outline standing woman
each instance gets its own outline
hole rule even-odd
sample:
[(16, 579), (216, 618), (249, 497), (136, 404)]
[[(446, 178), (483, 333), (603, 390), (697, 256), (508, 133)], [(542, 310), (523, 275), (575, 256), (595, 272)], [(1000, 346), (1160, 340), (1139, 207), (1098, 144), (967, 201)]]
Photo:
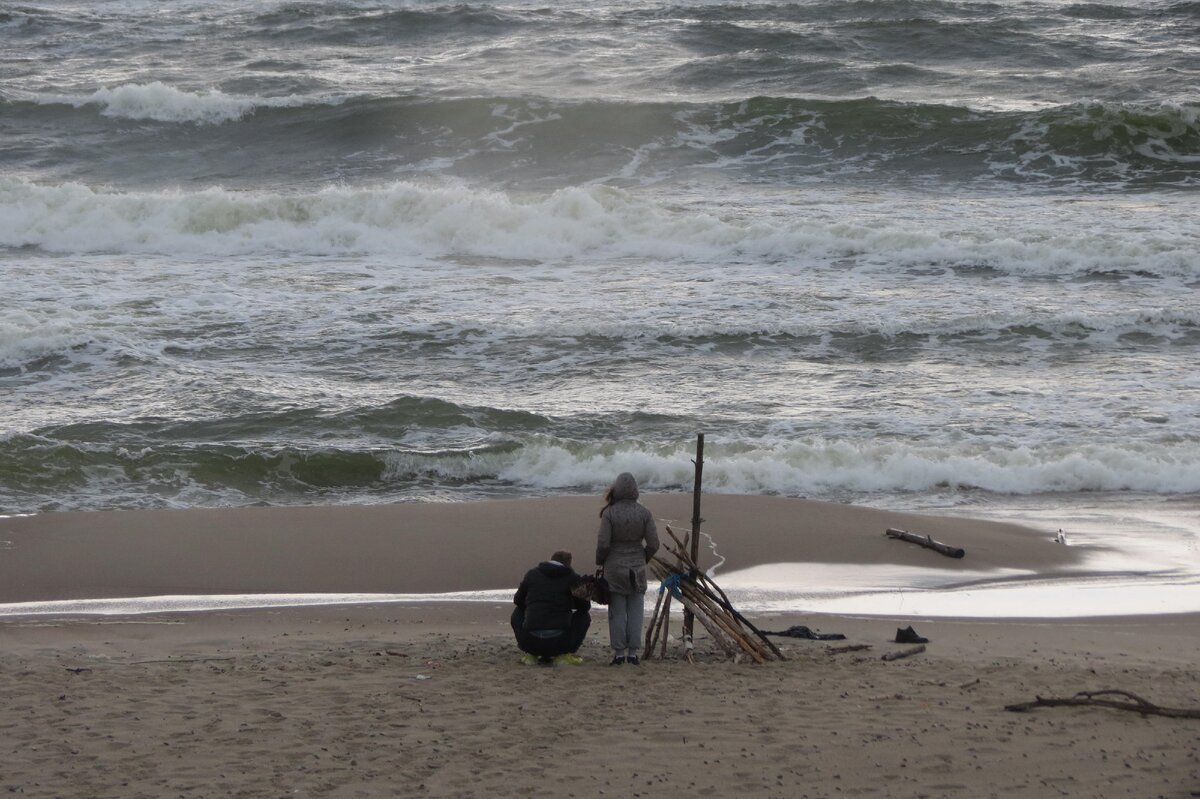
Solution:
[(650, 511), (637, 502), (639, 494), (635, 477), (627, 472), (619, 475), (605, 496), (606, 503), (600, 513), (596, 563), (603, 568), (610, 591), (608, 610), (610, 640), (614, 655), (611, 665), (638, 664), (644, 613), (644, 599), (647, 583), (645, 565), (660, 547), (655, 524)]

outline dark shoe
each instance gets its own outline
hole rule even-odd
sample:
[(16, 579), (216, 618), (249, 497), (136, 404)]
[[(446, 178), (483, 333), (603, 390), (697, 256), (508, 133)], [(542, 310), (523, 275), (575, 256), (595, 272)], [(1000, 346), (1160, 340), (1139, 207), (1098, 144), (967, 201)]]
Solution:
[(895, 643), (908, 643), (917, 644), (928, 643), (929, 639), (918, 635), (911, 625), (903, 629), (898, 628), (896, 634)]
[(636, 666), (640, 665), (640, 661), (639, 656), (635, 655), (631, 655), (626, 658), (626, 663), (630, 665)]
[(623, 664), (627, 662), (625, 657), (621, 656), (615, 656), (610, 662), (609, 666), (618, 666)]

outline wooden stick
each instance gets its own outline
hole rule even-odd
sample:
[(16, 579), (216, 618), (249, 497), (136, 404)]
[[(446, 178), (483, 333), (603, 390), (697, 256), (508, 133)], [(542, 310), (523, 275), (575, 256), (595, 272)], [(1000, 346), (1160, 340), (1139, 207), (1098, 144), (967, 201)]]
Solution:
[(884, 535), (888, 537), (913, 543), (931, 549), (951, 558), (964, 558), (965, 550), (936, 541), (927, 535), (923, 536), (894, 528), (886, 528)]
[(659, 634), (661, 641), (660, 660), (665, 659), (669, 635), (670, 606), (672, 597), (670, 593), (667, 594), (662, 620), (662, 628)]
[[(1130, 692), (1117, 689), (1109, 689), (1093, 692), (1078, 692), (1073, 697), (1063, 698), (1045, 697), (1037, 696), (1034, 701), (1014, 704), (1005, 706), (1005, 711), (1022, 712), (1038, 707), (1069, 706), (1098, 706), (1135, 712), (1145, 715), (1158, 715), (1173, 718), (1183, 718), (1200, 719), (1200, 709), (1187, 709), (1160, 707)], [(1133, 701), (1119, 701), (1103, 698), (1109, 696), (1123, 696)]]
[[(771, 642), (765, 641), (766, 649), (747, 634), (741, 625), (749, 626), (761, 640), (766, 637), (730, 606), (726, 606), (703, 585), (692, 579), (690, 575), (684, 575), (684, 579), (680, 581), (680, 587), (690, 602), (696, 605), (696, 609), (691, 609), (693, 613), (697, 609), (702, 610), (744, 651), (756, 661), (761, 663), (774, 656), (782, 660), (786, 659)], [(664, 580), (676, 573), (668, 563), (656, 555), (652, 560), (650, 566), (657, 579)], [(686, 563), (687, 557), (673, 551), (682, 562)], [(671, 538), (676, 538), (671, 530)]]
[[(703, 625), (713, 638), (718, 641), (730, 657), (734, 657), (739, 649), (715, 621), (701, 614), (700, 618)], [(652, 568), (657, 578), (665, 579), (675, 572), (657, 556), (651, 560)], [(695, 603), (681, 590), (680, 600), (685, 609), (692, 612), (693, 617), (697, 616)]]
[(850, 645), (834, 647), (830, 647), (825, 650), (827, 654), (832, 655), (856, 651), (862, 651), (871, 649), (872, 645), (860, 644), (855, 645)]
[[(727, 605), (731, 605), (730, 601), (723, 591), (698, 565), (695, 559), (688, 555), (683, 544), (680, 544), (679, 540), (671, 529), (669, 525), (665, 525), (668, 532), (680, 547), (680, 551), (675, 551), (667, 547), (668, 551), (680, 559), (680, 561), (695, 573), (696, 580), (708, 583), (720, 596)], [(687, 542), (687, 536), (683, 541)]]
[(727, 612), (728, 612), (738, 621), (758, 637), (770, 650), (779, 660), (787, 660), (783, 654), (777, 647), (766, 635), (734, 608), (732, 604), (716, 584), (706, 577), (702, 578), (710, 583), (713, 588), (720, 593), (721, 603)]
[(922, 644), (906, 650), (900, 650), (886, 653), (880, 658), (884, 661), (892, 661), (912, 656), (924, 652), (927, 648)]
[[(761, 662), (774, 656), (781, 660), (787, 659), (765, 635), (728, 604), (724, 604), (701, 584), (685, 576), (680, 588), (689, 592), (689, 598), (701, 605), (713, 616), (719, 619), (722, 626), (731, 632), (735, 640), (745, 639), (745, 643), (739, 642), (739, 646), (747, 651), (754, 650), (754, 660)], [(667, 564), (656, 556), (654, 566), (657, 576), (668, 568)], [(766, 646), (766, 650), (746, 634), (741, 625), (750, 628)]]
[[(667, 646), (669, 641), (669, 624), (672, 593), (668, 590), (664, 590), (659, 595), (659, 600), (662, 604), (662, 609), (659, 615), (656, 607), (656, 615), (651, 621), (653, 638), (648, 640), (645, 652), (647, 656), (652, 658), (656, 646), (661, 643), (659, 659), (665, 659)], [(648, 564), (656, 578), (662, 581), (675, 572), (671, 570), (667, 570), (661, 559), (655, 557), (653, 562)]]
[(685, 597), (680, 600), (684, 607), (692, 610), (693, 614), (693, 618), (699, 618), (702, 624), (709, 633), (719, 644), (731, 659), (737, 656), (739, 648), (712, 620), (705, 616), (695, 614), (695, 607), (690, 600)]
[(773, 653), (745, 631), (736, 618), (719, 605), (715, 598), (705, 593), (697, 587), (693, 588), (685, 584), (685, 590), (693, 590), (699, 600), (698, 604), (705, 609), (736, 635), (737, 639), (745, 641), (744, 650), (748, 647), (747, 651), (753, 650), (756, 655), (755, 659), (764, 661), (772, 658)]
[(698, 610), (704, 611), (706, 615), (722, 628), (737, 645), (759, 663), (764, 663), (769, 654), (765, 657), (752, 640), (741, 631), (733, 619), (720, 611), (709, 599), (691, 586), (685, 584), (681, 586), (682, 593), (695, 604)]
[[(669, 525), (663, 525), (668, 533), (677, 546), (679, 551), (678, 552), (672, 551), (672, 554), (676, 555), (681, 561), (685, 560), (686, 556), (679, 553), (686, 553), (687, 550), (684, 543), (678, 537)], [(668, 551), (671, 551), (669, 547), (667, 547)]]
[(662, 604), (664, 592), (660, 591), (657, 596), (655, 606), (652, 613), (650, 625), (647, 628), (644, 645), (644, 651), (649, 657), (653, 650), (653, 645), (659, 618), (658, 618)]
[(178, 658), (149, 660), (133, 661), (123, 665), (132, 665), (156, 663), (186, 663), (209, 662), (234, 660), (236, 658), (232, 657), (185, 658)]
[[(785, 656), (767, 636), (735, 609), (731, 602), (716, 582), (696, 566), (695, 561), (685, 560), (681, 553), (674, 552), (667, 547), (668, 551), (672, 553), (692, 569), (699, 583), (706, 584), (715, 594), (719, 595), (719, 603), (743, 625), (750, 629), (773, 653), (779, 660), (786, 660)], [(669, 525), (665, 525), (668, 532), (675, 541), (679, 543), (678, 539)]]
[[(694, 485), (693, 492), (693, 513), (691, 523), (690, 555), (693, 565), (698, 558), (698, 541), (700, 527), (702, 520), (700, 515), (704, 444), (704, 433), (697, 433)], [(694, 619), (690, 612), (685, 610), (683, 622), (683, 629), (685, 636), (692, 636), (694, 629)]]
[(659, 600), (661, 604), (661, 613), (656, 606), (656, 614), (651, 623), (651, 628), (645, 648), (645, 652), (648, 657), (652, 657), (655, 648), (661, 637), (663, 641), (662, 652), (665, 658), (666, 638), (669, 629), (667, 619), (669, 619), (671, 596), (670, 592), (665, 591), (659, 594)]

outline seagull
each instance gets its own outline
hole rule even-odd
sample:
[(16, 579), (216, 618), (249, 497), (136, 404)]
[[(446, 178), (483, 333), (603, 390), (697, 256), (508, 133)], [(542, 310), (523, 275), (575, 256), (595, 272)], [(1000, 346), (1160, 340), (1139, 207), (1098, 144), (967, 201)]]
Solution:
[(1063, 530), (1060, 528), (1057, 533), (1055, 537), (1055, 542), (1060, 544), (1067, 545), (1066, 537)]

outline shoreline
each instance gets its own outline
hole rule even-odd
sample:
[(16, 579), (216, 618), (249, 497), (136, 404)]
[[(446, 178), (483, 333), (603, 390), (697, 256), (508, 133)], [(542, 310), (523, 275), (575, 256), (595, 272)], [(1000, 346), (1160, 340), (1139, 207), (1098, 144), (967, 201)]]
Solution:
[[(572, 549), (577, 571), (589, 572), (598, 500), (590, 495), (455, 503), (76, 512), (0, 517), (0, 616), (220, 611), (240, 607), (505, 600), (526, 569), (558, 548)], [(1046, 619), (1175, 615), (1200, 612), (1200, 576), (1145, 559), (1145, 550), (1113, 550), (1094, 537), (1080, 545), (1055, 544), (1049, 532), (1001, 520), (911, 513), (793, 498), (717, 494), (705, 496), (702, 561), (746, 613), (797, 612), (878, 617)], [(661, 528), (670, 523), (681, 533), (691, 525), (672, 521), (691, 516), (690, 494), (649, 494), (642, 496)], [(968, 550), (961, 561), (882, 535), (890, 526), (908, 529)]]

